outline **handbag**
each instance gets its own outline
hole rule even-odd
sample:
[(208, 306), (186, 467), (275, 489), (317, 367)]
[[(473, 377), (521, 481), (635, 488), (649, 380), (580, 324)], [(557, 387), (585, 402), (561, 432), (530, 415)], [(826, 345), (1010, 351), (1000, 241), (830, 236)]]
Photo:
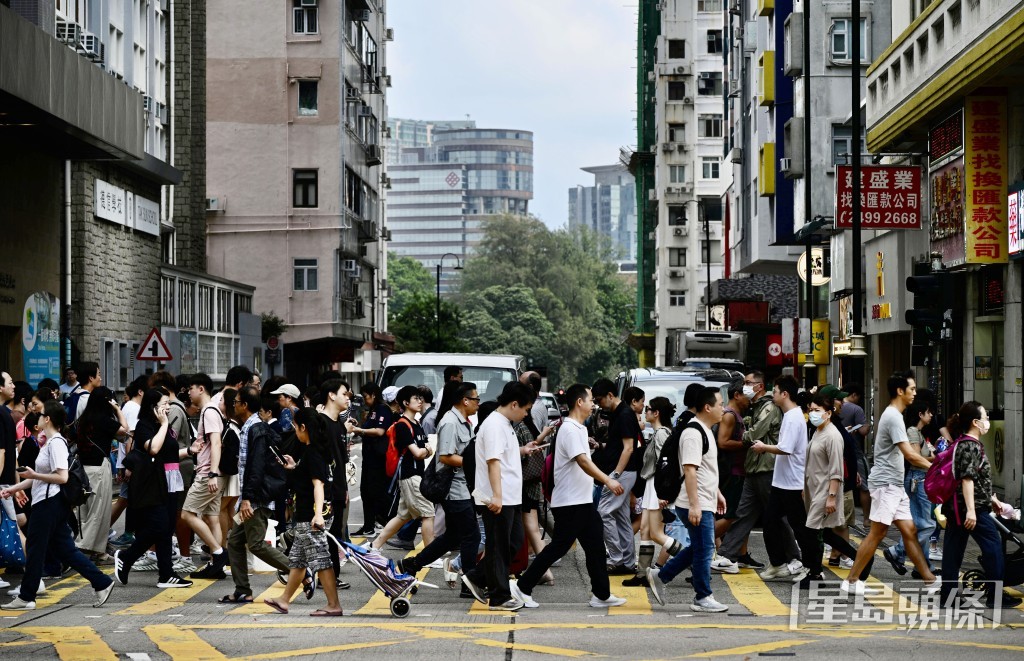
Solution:
[(526, 483), (540, 480), (544, 469), (545, 455), (543, 452), (537, 452), (524, 456), (522, 460), (522, 481)]
[(451, 489), (455, 471), (450, 467), (442, 465), (439, 469), (436, 456), (426, 467), (420, 483), (420, 491), (423, 496), (432, 503), (439, 504), (446, 500)]
[(7, 516), (6, 510), (0, 507), (0, 561), (6, 568), (17, 567), (24, 567), (26, 560), (19, 536), (17, 523)]

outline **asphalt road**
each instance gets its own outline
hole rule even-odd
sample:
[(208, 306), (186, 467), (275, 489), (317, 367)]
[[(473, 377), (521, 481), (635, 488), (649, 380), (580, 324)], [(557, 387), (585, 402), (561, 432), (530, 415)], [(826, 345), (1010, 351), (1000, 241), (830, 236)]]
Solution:
[[(590, 593), (582, 553), (575, 548), (554, 571), (555, 586), (539, 586), (533, 593), (541, 608), (500, 616), (444, 587), (441, 569), (428, 569), (420, 577), (441, 586), (437, 589), (420, 588), (407, 619), (392, 618), (386, 601), (350, 563), (341, 572), (353, 586), (340, 594), (345, 617), (325, 620), (308, 617), (311, 611), (326, 604), (321, 592), (308, 603), (300, 593), (288, 615), (279, 615), (260, 603), (264, 597), (277, 596), (281, 590), (272, 573), (252, 575), (256, 604), (241, 606), (216, 604), (217, 598), (232, 591), (232, 581), (197, 581), (191, 589), (159, 590), (153, 572), (132, 572), (128, 587), (117, 586), (105, 608), (91, 608), (93, 592), (77, 574), (52, 584), (35, 611), (0, 614), (0, 654), (5, 659), (195, 659), (364, 658), (424, 660), (570, 658), (594, 656), (632, 659), (797, 657), (934, 659), (935, 655), (1019, 659), (1024, 649), (1024, 610), (1016, 609), (950, 623), (937, 622), (935, 631), (926, 627), (930, 610), (914, 601), (920, 582), (900, 582), (884, 559), (875, 564), (879, 587), (894, 585), (896, 590), (859, 603), (827, 601), (828, 583), (816, 603), (831, 603), (834, 624), (816, 624), (809, 619), (807, 592), (794, 604), (791, 584), (762, 582), (750, 569), (735, 575), (715, 575), (712, 582), (716, 597), (731, 607), (727, 614), (696, 614), (688, 608), (694, 592), (681, 576), (667, 588), (668, 604), (660, 607), (645, 589), (620, 587), (622, 577), (613, 577), (613, 592), (628, 599), (624, 607), (597, 609), (588, 607)], [(750, 547), (755, 558), (766, 558), (760, 533), (751, 536)], [(360, 523), (358, 500), (351, 522)], [(406, 552), (388, 551), (396, 559)]]

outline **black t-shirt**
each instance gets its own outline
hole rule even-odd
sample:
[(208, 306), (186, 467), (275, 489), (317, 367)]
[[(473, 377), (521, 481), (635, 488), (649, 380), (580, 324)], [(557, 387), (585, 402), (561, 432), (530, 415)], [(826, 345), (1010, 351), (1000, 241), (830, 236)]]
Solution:
[(0, 484), (11, 485), (18, 483), (17, 475), (15, 469), (18, 464), (16, 459), (17, 451), (16, 426), (8, 408), (0, 404), (0, 452), (4, 452), (4, 464), (0, 479)]
[(40, 451), (39, 446), (34, 438), (30, 437), (25, 439), (22, 443), (22, 445), (17, 457), (17, 465), (34, 468), (36, 459)]
[(607, 436), (606, 445), (599, 457), (601, 463), (595, 462), (602, 471), (608, 474), (614, 471), (617, 466), (623, 450), (623, 439), (633, 439), (634, 450), (625, 469), (627, 471), (639, 471), (642, 464), (642, 452), (638, 451), (637, 443), (643, 437), (636, 413), (633, 412), (628, 403), (622, 401), (613, 413)]
[(427, 436), (418, 422), (406, 420), (411, 423), (411, 427), (400, 420), (396, 426), (395, 445), (397, 450), (402, 453), (401, 464), (401, 478), (406, 479), (416, 476), (423, 476), (425, 467), (424, 460), (416, 459), (408, 447), (413, 444), (424, 449), (427, 445)]
[(78, 449), (78, 455), (83, 465), (92, 466), (100, 466), (104, 459), (109, 457), (112, 444), (120, 427), (120, 423), (111, 410), (110, 415), (97, 416), (88, 421), (83, 420), (79, 427), (80, 432), (77, 443)]
[(311, 447), (303, 446), (303, 453), (294, 470), (289, 472), (289, 482), (295, 494), (294, 509), (292, 517), (293, 522), (308, 522), (312, 520), (314, 513), (314, 489), (312, 480), (317, 479), (325, 483), (324, 493), (325, 503), (329, 502), (333, 479), (333, 472), (331, 462), (325, 459), (320, 451)]
[(162, 454), (170, 454), (170, 450), (165, 453), (164, 448), (172, 446), (177, 453), (177, 444), (170, 439), (169, 433), (157, 455), (150, 455), (149, 444), (159, 431), (160, 425), (154, 420), (142, 418), (138, 421), (134, 434), (134, 447), (141, 451), (148, 462), (145, 466), (135, 465), (132, 461), (140, 457), (134, 454), (126, 459), (125, 467), (132, 471), (132, 476), (129, 482), (129, 508), (137, 509), (164, 505), (167, 499), (167, 487)]
[(331, 456), (326, 458), (334, 463), (335, 471), (340, 477), (333, 482), (332, 488), (327, 491), (326, 496), (329, 500), (344, 500), (348, 488), (347, 481), (343, 476), (348, 459), (347, 438), (347, 433), (341, 417), (336, 421), (325, 415), (321, 414), (326, 424), (327, 432), (327, 440)]
[[(365, 465), (384, 467), (388, 440), (386, 434), (378, 437), (363, 436), (363, 459)], [(383, 403), (379, 403), (369, 412), (364, 423), (360, 426), (365, 429), (382, 429), (387, 430), (391, 425), (394, 418), (391, 409)]]

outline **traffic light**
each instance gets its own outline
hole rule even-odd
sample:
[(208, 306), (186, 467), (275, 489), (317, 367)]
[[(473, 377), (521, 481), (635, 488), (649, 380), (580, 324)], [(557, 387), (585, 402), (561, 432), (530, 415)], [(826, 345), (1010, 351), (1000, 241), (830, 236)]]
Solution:
[(913, 343), (916, 347), (926, 345), (930, 342), (938, 342), (952, 338), (952, 282), (950, 273), (941, 271), (932, 272), (928, 264), (915, 265), (915, 275), (908, 277), (906, 281), (906, 289), (914, 295), (913, 302), (915, 308), (908, 308), (905, 313), (905, 321), (912, 326), (914, 335)]

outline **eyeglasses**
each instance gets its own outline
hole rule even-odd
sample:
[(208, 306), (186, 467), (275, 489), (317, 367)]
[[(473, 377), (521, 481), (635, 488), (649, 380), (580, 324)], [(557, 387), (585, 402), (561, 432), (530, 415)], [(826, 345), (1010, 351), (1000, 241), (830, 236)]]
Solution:
[(481, 400), (481, 398), (477, 397), (465, 397), (464, 399), (477, 402), (479, 403)]
[(651, 412), (654, 410), (649, 406), (645, 406), (644, 409), (645, 412)]

